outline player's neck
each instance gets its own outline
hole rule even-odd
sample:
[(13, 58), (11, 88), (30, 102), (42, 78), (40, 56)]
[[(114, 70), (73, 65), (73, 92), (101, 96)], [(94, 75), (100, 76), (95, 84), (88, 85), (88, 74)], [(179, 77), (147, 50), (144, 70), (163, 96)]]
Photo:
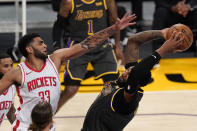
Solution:
[(31, 57), (30, 56), (27, 60), (27, 64), (32, 68), (35, 70), (40, 71), (43, 67), (45, 63), (45, 61), (39, 58)]

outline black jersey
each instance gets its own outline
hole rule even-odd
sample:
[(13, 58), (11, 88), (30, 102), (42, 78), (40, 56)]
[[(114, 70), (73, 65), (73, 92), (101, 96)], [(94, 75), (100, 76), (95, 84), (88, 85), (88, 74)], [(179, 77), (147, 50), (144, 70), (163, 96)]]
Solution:
[(83, 0), (72, 0), (72, 9), (70, 14), (68, 18), (69, 18), (69, 30), (71, 39), (75, 41), (80, 42), (89, 36), (92, 35), (97, 32), (104, 29), (108, 26), (107, 21), (107, 7), (105, 1), (106, 0), (92, 0), (91, 2), (87, 2)]
[(101, 93), (94, 102), (89, 109), (86, 115), (84, 122), (83, 127), (81, 131), (122, 131), (125, 126), (130, 122), (135, 115), (139, 102), (141, 99), (143, 95), (143, 90), (137, 92), (136, 94), (135, 101), (136, 101), (131, 108), (131, 112), (127, 113), (129, 114), (121, 113), (116, 111), (113, 106), (114, 102), (114, 97), (119, 93), (124, 93), (124, 89), (120, 88), (115, 89), (114, 87), (112, 91), (109, 95), (103, 96), (104, 88)]

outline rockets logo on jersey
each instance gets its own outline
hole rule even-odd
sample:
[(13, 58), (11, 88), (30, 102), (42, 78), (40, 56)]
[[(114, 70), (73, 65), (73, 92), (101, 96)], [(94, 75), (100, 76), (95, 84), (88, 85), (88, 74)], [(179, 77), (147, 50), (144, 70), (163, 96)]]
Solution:
[(56, 77), (40, 77), (35, 79), (34, 79), (28, 82), (27, 81), (27, 85), (29, 92), (36, 89), (41, 87), (52, 86), (56, 86)]
[(10, 109), (11, 105), (12, 105), (12, 101), (2, 101), (4, 102), (0, 102), (0, 110), (3, 110)]

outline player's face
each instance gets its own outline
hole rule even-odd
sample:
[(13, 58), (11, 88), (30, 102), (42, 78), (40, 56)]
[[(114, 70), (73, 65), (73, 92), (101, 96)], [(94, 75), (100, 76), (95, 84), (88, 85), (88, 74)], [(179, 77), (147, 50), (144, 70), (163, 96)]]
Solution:
[(10, 58), (3, 58), (5, 59), (1, 59), (0, 62), (0, 73), (5, 74), (7, 72), (12, 69), (13, 63), (12, 59)]
[(120, 79), (122, 82), (126, 82), (128, 78), (129, 74), (133, 67), (133, 66), (129, 68), (124, 72), (122, 74), (120, 77)]
[(32, 47), (34, 54), (35, 57), (45, 60), (47, 57), (47, 46), (44, 42), (40, 37), (36, 37), (36, 39), (35, 37), (32, 45)]

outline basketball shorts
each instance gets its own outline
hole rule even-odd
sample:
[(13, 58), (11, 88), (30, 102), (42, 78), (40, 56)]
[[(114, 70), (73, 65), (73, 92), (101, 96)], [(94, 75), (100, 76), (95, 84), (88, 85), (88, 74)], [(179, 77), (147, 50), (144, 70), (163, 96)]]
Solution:
[(115, 54), (113, 49), (113, 45), (111, 43), (107, 42), (108, 43), (103, 44), (95, 49), (94, 49), (79, 57), (75, 59), (69, 60), (66, 62), (65, 66), (65, 70), (64, 79), (65, 85), (80, 85), (80, 83), (84, 78), (87, 72), (87, 68), (89, 61), (92, 65), (94, 70), (95, 75), (95, 79), (97, 79), (101, 78), (105, 81), (110, 81), (115, 80), (117, 79), (119, 74), (118, 71), (117, 62)]

